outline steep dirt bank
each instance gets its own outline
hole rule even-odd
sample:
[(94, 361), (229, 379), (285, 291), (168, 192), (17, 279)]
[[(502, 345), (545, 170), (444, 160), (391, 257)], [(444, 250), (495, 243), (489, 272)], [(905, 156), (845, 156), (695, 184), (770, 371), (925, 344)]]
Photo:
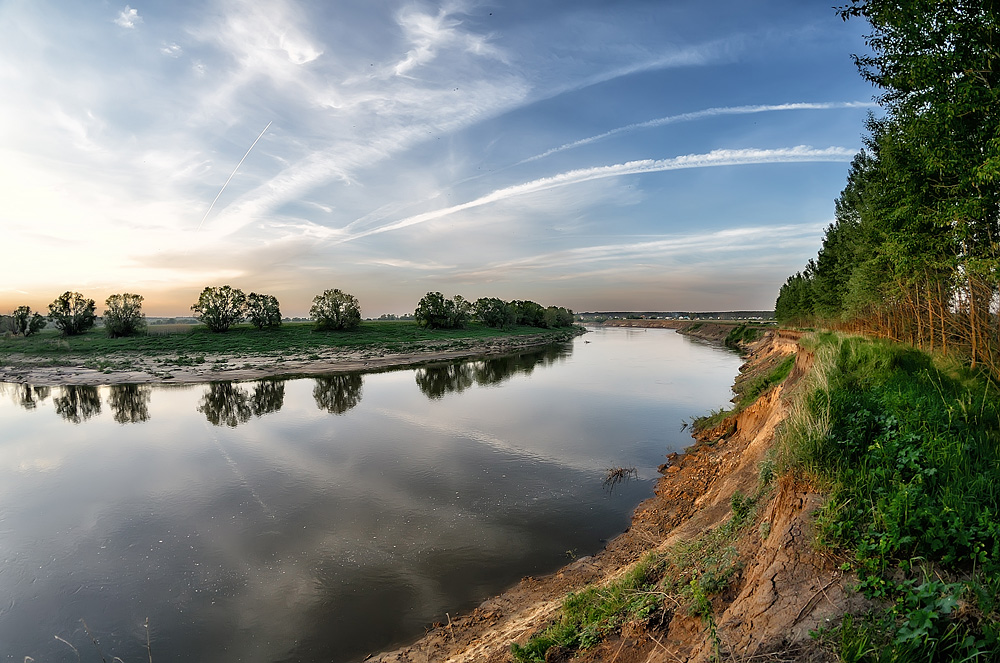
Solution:
[(655, 620), (628, 622), (608, 640), (571, 658), (551, 650), (546, 660), (641, 662), (709, 661), (717, 655), (738, 660), (832, 660), (808, 635), (850, 607), (849, 581), (839, 572), (840, 561), (815, 550), (811, 544), (811, 517), (823, 498), (809, 487), (784, 479), (762, 491), (761, 468), (767, 465), (777, 426), (786, 418), (790, 404), (789, 393), (809, 370), (812, 356), (799, 351), (796, 336), (769, 332), (753, 349), (743, 374), (765, 370), (798, 351), (793, 371), (783, 383), (763, 394), (753, 405), (698, 435), (698, 442), (683, 455), (672, 454), (652, 497), (635, 510), (631, 527), (597, 555), (576, 561), (553, 575), (538, 579), (528, 578), (464, 616), (445, 616), (417, 643), (370, 659), (384, 663), (447, 661), (453, 663), (480, 661), (498, 663), (512, 660), (510, 643), (522, 643), (558, 618), (565, 594), (617, 578), (646, 553), (671, 551), (679, 543), (694, 541), (728, 522), (733, 514), (734, 496), (760, 495), (754, 519), (731, 543), (738, 557), (725, 590), (711, 599), (711, 619), (692, 616), (689, 607), (675, 597), (665, 596), (665, 607)]

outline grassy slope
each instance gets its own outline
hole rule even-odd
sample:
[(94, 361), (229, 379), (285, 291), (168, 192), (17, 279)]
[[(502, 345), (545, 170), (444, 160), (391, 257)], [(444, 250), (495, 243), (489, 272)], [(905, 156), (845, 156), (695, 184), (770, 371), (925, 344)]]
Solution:
[[(826, 488), (830, 496), (819, 518), (820, 544), (846, 554), (860, 581), (858, 588), (879, 607), (864, 615), (846, 615), (841, 625), (817, 636), (844, 662), (1000, 661), (1000, 391), (985, 375), (901, 345), (824, 333), (811, 340), (816, 360), (806, 385), (798, 392), (799, 404), (781, 432), (778, 470), (800, 476)], [(726, 546), (749, 523), (772, 478), (773, 463), (761, 469), (761, 487), (753, 497), (733, 496), (732, 519), (719, 533), (710, 531), (686, 545), (697, 553), (688, 555), (683, 546), (646, 558), (618, 582), (568, 595), (561, 618), (523, 646), (512, 646), (516, 661), (544, 661), (548, 648), (584, 649), (617, 630), (622, 624), (679, 606), (704, 619), (719, 658), (718, 640), (708, 598), (725, 590), (736, 553)], [(788, 375), (790, 363), (783, 362), (744, 385), (740, 401), (762, 393)]]
[(212, 333), (202, 326), (175, 328), (166, 333), (151, 325), (149, 334), (130, 338), (109, 339), (99, 328), (77, 337), (62, 337), (51, 330), (26, 338), (0, 338), (0, 361), (11, 361), (11, 355), (39, 358), (58, 364), (64, 361), (93, 359), (115, 354), (134, 354), (146, 356), (173, 355), (233, 355), (242, 356), (265, 355), (304, 355), (331, 348), (375, 347), (396, 352), (418, 350), (430, 344), (445, 342), (461, 344), (512, 336), (551, 334), (555, 339), (564, 336), (568, 330), (546, 330), (533, 327), (519, 327), (509, 330), (492, 329), (475, 323), (462, 330), (426, 330), (412, 321), (365, 321), (355, 331), (315, 332), (311, 323), (286, 323), (277, 329), (260, 331), (248, 325), (239, 325), (222, 334)]
[(810, 385), (802, 396), (804, 407), (786, 425), (782, 463), (787, 471), (801, 473), (830, 488), (830, 497), (820, 516), (821, 542), (848, 553), (861, 582), (859, 589), (881, 607), (864, 616), (849, 618), (829, 636), (843, 661), (1000, 661), (1000, 408), (1000, 392), (985, 376), (903, 345), (822, 333), (813, 341), (816, 360)]

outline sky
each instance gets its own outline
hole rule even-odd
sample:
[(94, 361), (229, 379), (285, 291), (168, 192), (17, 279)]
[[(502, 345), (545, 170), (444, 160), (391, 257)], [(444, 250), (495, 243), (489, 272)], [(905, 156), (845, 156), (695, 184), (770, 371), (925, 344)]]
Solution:
[(406, 0), (226, 0), (116, 3), (94, 1), (0, 0), (0, 312), (25, 304), (42, 311), (62, 291), (78, 291), (101, 304), (111, 293), (142, 293), (147, 316), (187, 315), (203, 287), (225, 285), (277, 296), (284, 315), (307, 315), (313, 296), (333, 287), (356, 295), (366, 317), (412, 312), (423, 293), (531, 300), (576, 311), (772, 309), (779, 286), (816, 252), (861, 140), (875, 90), (858, 75), (850, 55), (865, 52), (863, 23), (841, 21), (828, 2), (793, 0), (516, 0), (427, 2)]

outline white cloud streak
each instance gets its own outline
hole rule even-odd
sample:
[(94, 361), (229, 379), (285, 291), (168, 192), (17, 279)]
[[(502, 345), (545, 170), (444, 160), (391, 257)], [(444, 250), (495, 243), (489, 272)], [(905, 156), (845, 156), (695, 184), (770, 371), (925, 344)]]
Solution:
[(468, 202), (411, 216), (393, 223), (343, 237), (337, 243), (356, 240), (364, 237), (397, 230), (439, 219), (456, 213), (528, 194), (604, 178), (697, 168), (778, 163), (807, 162), (847, 162), (856, 154), (856, 150), (842, 147), (830, 147), (822, 149), (801, 145), (793, 148), (717, 150), (704, 154), (692, 154), (661, 160), (645, 160), (574, 170), (497, 190)]
[(543, 159), (553, 154), (594, 143), (617, 135), (633, 131), (658, 127), (676, 123), (685, 122), (720, 116), (786, 111), (809, 110), (826, 110), (874, 107), (874, 102), (798, 102), (793, 103), (770, 105), (749, 105), (729, 107), (715, 107), (622, 126), (597, 135), (571, 142), (527, 158), (514, 165), (518, 165)]
[(716, 255), (722, 252), (747, 252), (759, 249), (771, 250), (784, 245), (815, 244), (828, 222), (822, 223), (790, 224), (733, 228), (698, 234), (677, 235), (638, 242), (629, 242), (581, 247), (535, 255), (508, 261), (497, 262), (469, 271), (456, 274), (457, 278), (473, 278), (529, 270), (533, 272), (554, 269), (558, 270), (559, 278), (574, 278), (581, 275), (577, 270), (567, 271), (578, 266), (608, 261), (629, 262), (626, 271), (633, 269), (631, 261), (668, 258), (681, 256), (690, 261), (693, 255)]

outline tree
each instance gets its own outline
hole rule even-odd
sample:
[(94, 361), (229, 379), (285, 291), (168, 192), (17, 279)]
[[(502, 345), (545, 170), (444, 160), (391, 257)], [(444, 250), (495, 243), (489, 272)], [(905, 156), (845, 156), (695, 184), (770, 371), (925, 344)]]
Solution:
[(247, 297), (247, 307), (246, 316), (249, 322), (254, 325), (257, 329), (276, 328), (281, 325), (281, 314), (278, 301), (274, 296), (251, 292)]
[(439, 292), (428, 292), (419, 302), (414, 314), (415, 319), (419, 325), (434, 329), (455, 329), (465, 327), (472, 313), (472, 305), (460, 295), (456, 295), (453, 299), (448, 300)]
[(501, 328), (505, 329), (513, 326), (516, 322), (516, 312), (511, 305), (497, 298), (479, 298), (474, 305), (474, 312), (479, 321), (488, 327)]
[(96, 318), (95, 310), (96, 306), (93, 299), (86, 299), (80, 293), (67, 291), (58, 297), (49, 306), (49, 319), (53, 321), (56, 327), (62, 331), (64, 335), (78, 335), (83, 333), (94, 325)]
[(228, 285), (218, 287), (206, 287), (200, 294), (198, 302), (190, 307), (196, 313), (195, 317), (213, 332), (219, 333), (227, 331), (232, 325), (243, 320), (246, 309), (246, 297), (242, 290), (233, 288)]
[(104, 325), (107, 335), (112, 338), (133, 336), (144, 331), (146, 327), (145, 317), (141, 309), (144, 298), (140, 295), (128, 293), (110, 295), (105, 302), (106, 308), (103, 314)]
[(345, 330), (357, 328), (361, 321), (360, 307), (357, 298), (338, 289), (329, 289), (314, 297), (313, 304), (310, 310), (310, 317), (315, 321), (317, 330)]
[(516, 324), (523, 325), (540, 327), (544, 327), (544, 315), (545, 309), (539, 304), (535, 302), (526, 300), (515, 300), (509, 304), (514, 308), (516, 315)]
[(36, 312), (32, 312), (29, 306), (19, 306), (11, 315), (12, 332), (27, 337), (36, 333), (45, 327), (46, 323), (45, 317)]

